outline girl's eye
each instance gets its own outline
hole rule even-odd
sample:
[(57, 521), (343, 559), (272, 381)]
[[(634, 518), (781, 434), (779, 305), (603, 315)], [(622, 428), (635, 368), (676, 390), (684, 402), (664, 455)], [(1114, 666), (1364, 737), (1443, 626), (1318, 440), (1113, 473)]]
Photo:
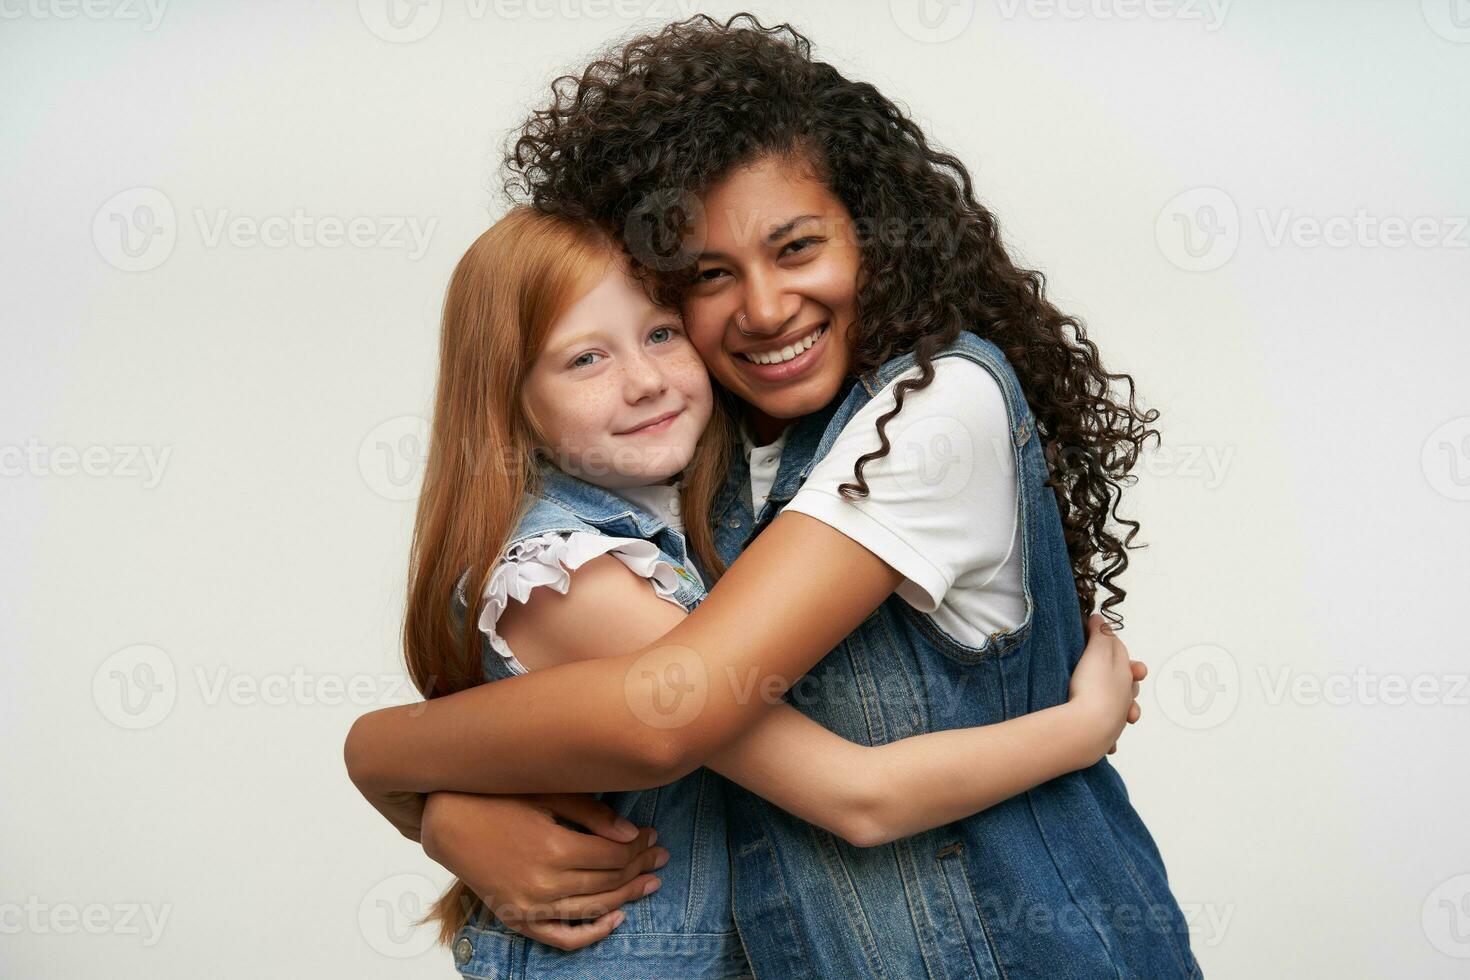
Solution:
[(590, 358), (598, 356), (595, 352), (584, 352), (572, 361), (570, 365), (573, 369), (591, 366), (593, 362), (583, 360), (586, 358)]
[(696, 273), (696, 283), (709, 283), (715, 281), (720, 276), (725, 274), (725, 270), (717, 268), (711, 268)]
[(671, 341), (677, 333), (674, 327), (663, 326), (655, 329), (650, 335), (650, 339), (656, 338), (660, 335), (666, 335), (666, 339), (662, 340), (655, 340), (655, 343), (667, 343)]

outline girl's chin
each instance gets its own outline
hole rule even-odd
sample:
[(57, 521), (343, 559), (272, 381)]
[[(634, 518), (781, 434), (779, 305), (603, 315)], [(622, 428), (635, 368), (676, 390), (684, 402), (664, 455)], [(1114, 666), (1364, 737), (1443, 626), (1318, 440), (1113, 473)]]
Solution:
[(666, 446), (648, 445), (638, 447), (636, 459), (625, 447), (621, 458), (615, 457), (615, 464), (602, 482), (604, 486), (633, 487), (664, 483), (678, 476), (693, 457), (694, 447), (680, 443)]

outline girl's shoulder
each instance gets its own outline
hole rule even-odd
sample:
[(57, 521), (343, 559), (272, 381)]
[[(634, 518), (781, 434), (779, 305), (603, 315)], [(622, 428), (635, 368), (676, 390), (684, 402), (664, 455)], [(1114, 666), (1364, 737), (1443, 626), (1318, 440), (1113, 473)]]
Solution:
[[(537, 589), (548, 588), (564, 596), (570, 592), (574, 572), (595, 559), (609, 555), (651, 586), (654, 595), (681, 607), (681, 572), (649, 537), (653, 531), (664, 526), (669, 515), (656, 515), (618, 494), (557, 471), (545, 470), (539, 494), (528, 494), (522, 516), (492, 570), (480, 600), (478, 626), (496, 656), (484, 658), (488, 678), (526, 673), (528, 668), (518, 659), (498, 629), (498, 623), (512, 601), (525, 605)], [(664, 488), (676, 496), (678, 487)]]
[(678, 570), (662, 556), (653, 543), (643, 539), (615, 537), (594, 530), (555, 530), (521, 539), (512, 544), (493, 568), (486, 588), (481, 598), (478, 628), (500, 660), (485, 663), (487, 675), (496, 676), (500, 666), (510, 675), (528, 672), (498, 631), (497, 624), (512, 600), (525, 605), (537, 588), (549, 588), (563, 596), (569, 593), (574, 572), (595, 558), (610, 554), (636, 575), (648, 581), (657, 597), (681, 605), (677, 597), (680, 581)]

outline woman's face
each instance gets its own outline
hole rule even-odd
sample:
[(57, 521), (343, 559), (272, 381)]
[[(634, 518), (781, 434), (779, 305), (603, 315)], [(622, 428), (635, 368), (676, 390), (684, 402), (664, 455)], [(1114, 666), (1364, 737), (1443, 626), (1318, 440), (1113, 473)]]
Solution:
[(751, 423), (761, 442), (773, 440), (789, 421), (823, 408), (839, 393), (850, 364), (849, 332), (854, 319), (861, 257), (849, 213), (840, 200), (795, 163), (770, 158), (734, 172), (703, 197), (702, 245), (696, 281), (684, 300), (684, 318), (694, 347), (720, 382), (751, 406)]
[(594, 484), (611, 489), (659, 483), (681, 471), (689, 462), (712, 411), (712, 395), (708, 375), (676, 314), (656, 306), (627, 274), (622, 259), (612, 259), (597, 284), (556, 320), (524, 382), (523, 400), (558, 468)]

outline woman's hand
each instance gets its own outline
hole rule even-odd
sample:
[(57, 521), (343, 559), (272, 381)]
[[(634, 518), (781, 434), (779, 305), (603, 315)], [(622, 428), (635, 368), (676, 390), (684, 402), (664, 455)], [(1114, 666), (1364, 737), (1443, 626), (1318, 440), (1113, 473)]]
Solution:
[[(604, 938), (624, 920), (620, 905), (652, 893), (661, 883), (650, 872), (667, 864), (668, 850), (654, 846), (655, 834), (651, 827), (640, 830), (598, 800), (582, 794), (547, 794), (531, 796), (487, 796), (437, 791), (428, 795), (422, 819), (422, 842), (426, 854), (461, 879), (506, 926), (523, 935), (562, 950), (576, 950)], [(585, 827), (589, 834), (560, 825), (557, 818)]]
[(1087, 723), (1097, 736), (1098, 755), (1115, 753), (1117, 739), (1126, 725), (1136, 722), (1142, 714), (1136, 699), (1139, 692), (1139, 683), (1147, 674), (1146, 664), (1129, 659), (1127, 648), (1102, 616), (1095, 613), (1088, 621), (1088, 643), (1072, 675), (1069, 690), (1069, 703), (1078, 707), (1088, 719)]

